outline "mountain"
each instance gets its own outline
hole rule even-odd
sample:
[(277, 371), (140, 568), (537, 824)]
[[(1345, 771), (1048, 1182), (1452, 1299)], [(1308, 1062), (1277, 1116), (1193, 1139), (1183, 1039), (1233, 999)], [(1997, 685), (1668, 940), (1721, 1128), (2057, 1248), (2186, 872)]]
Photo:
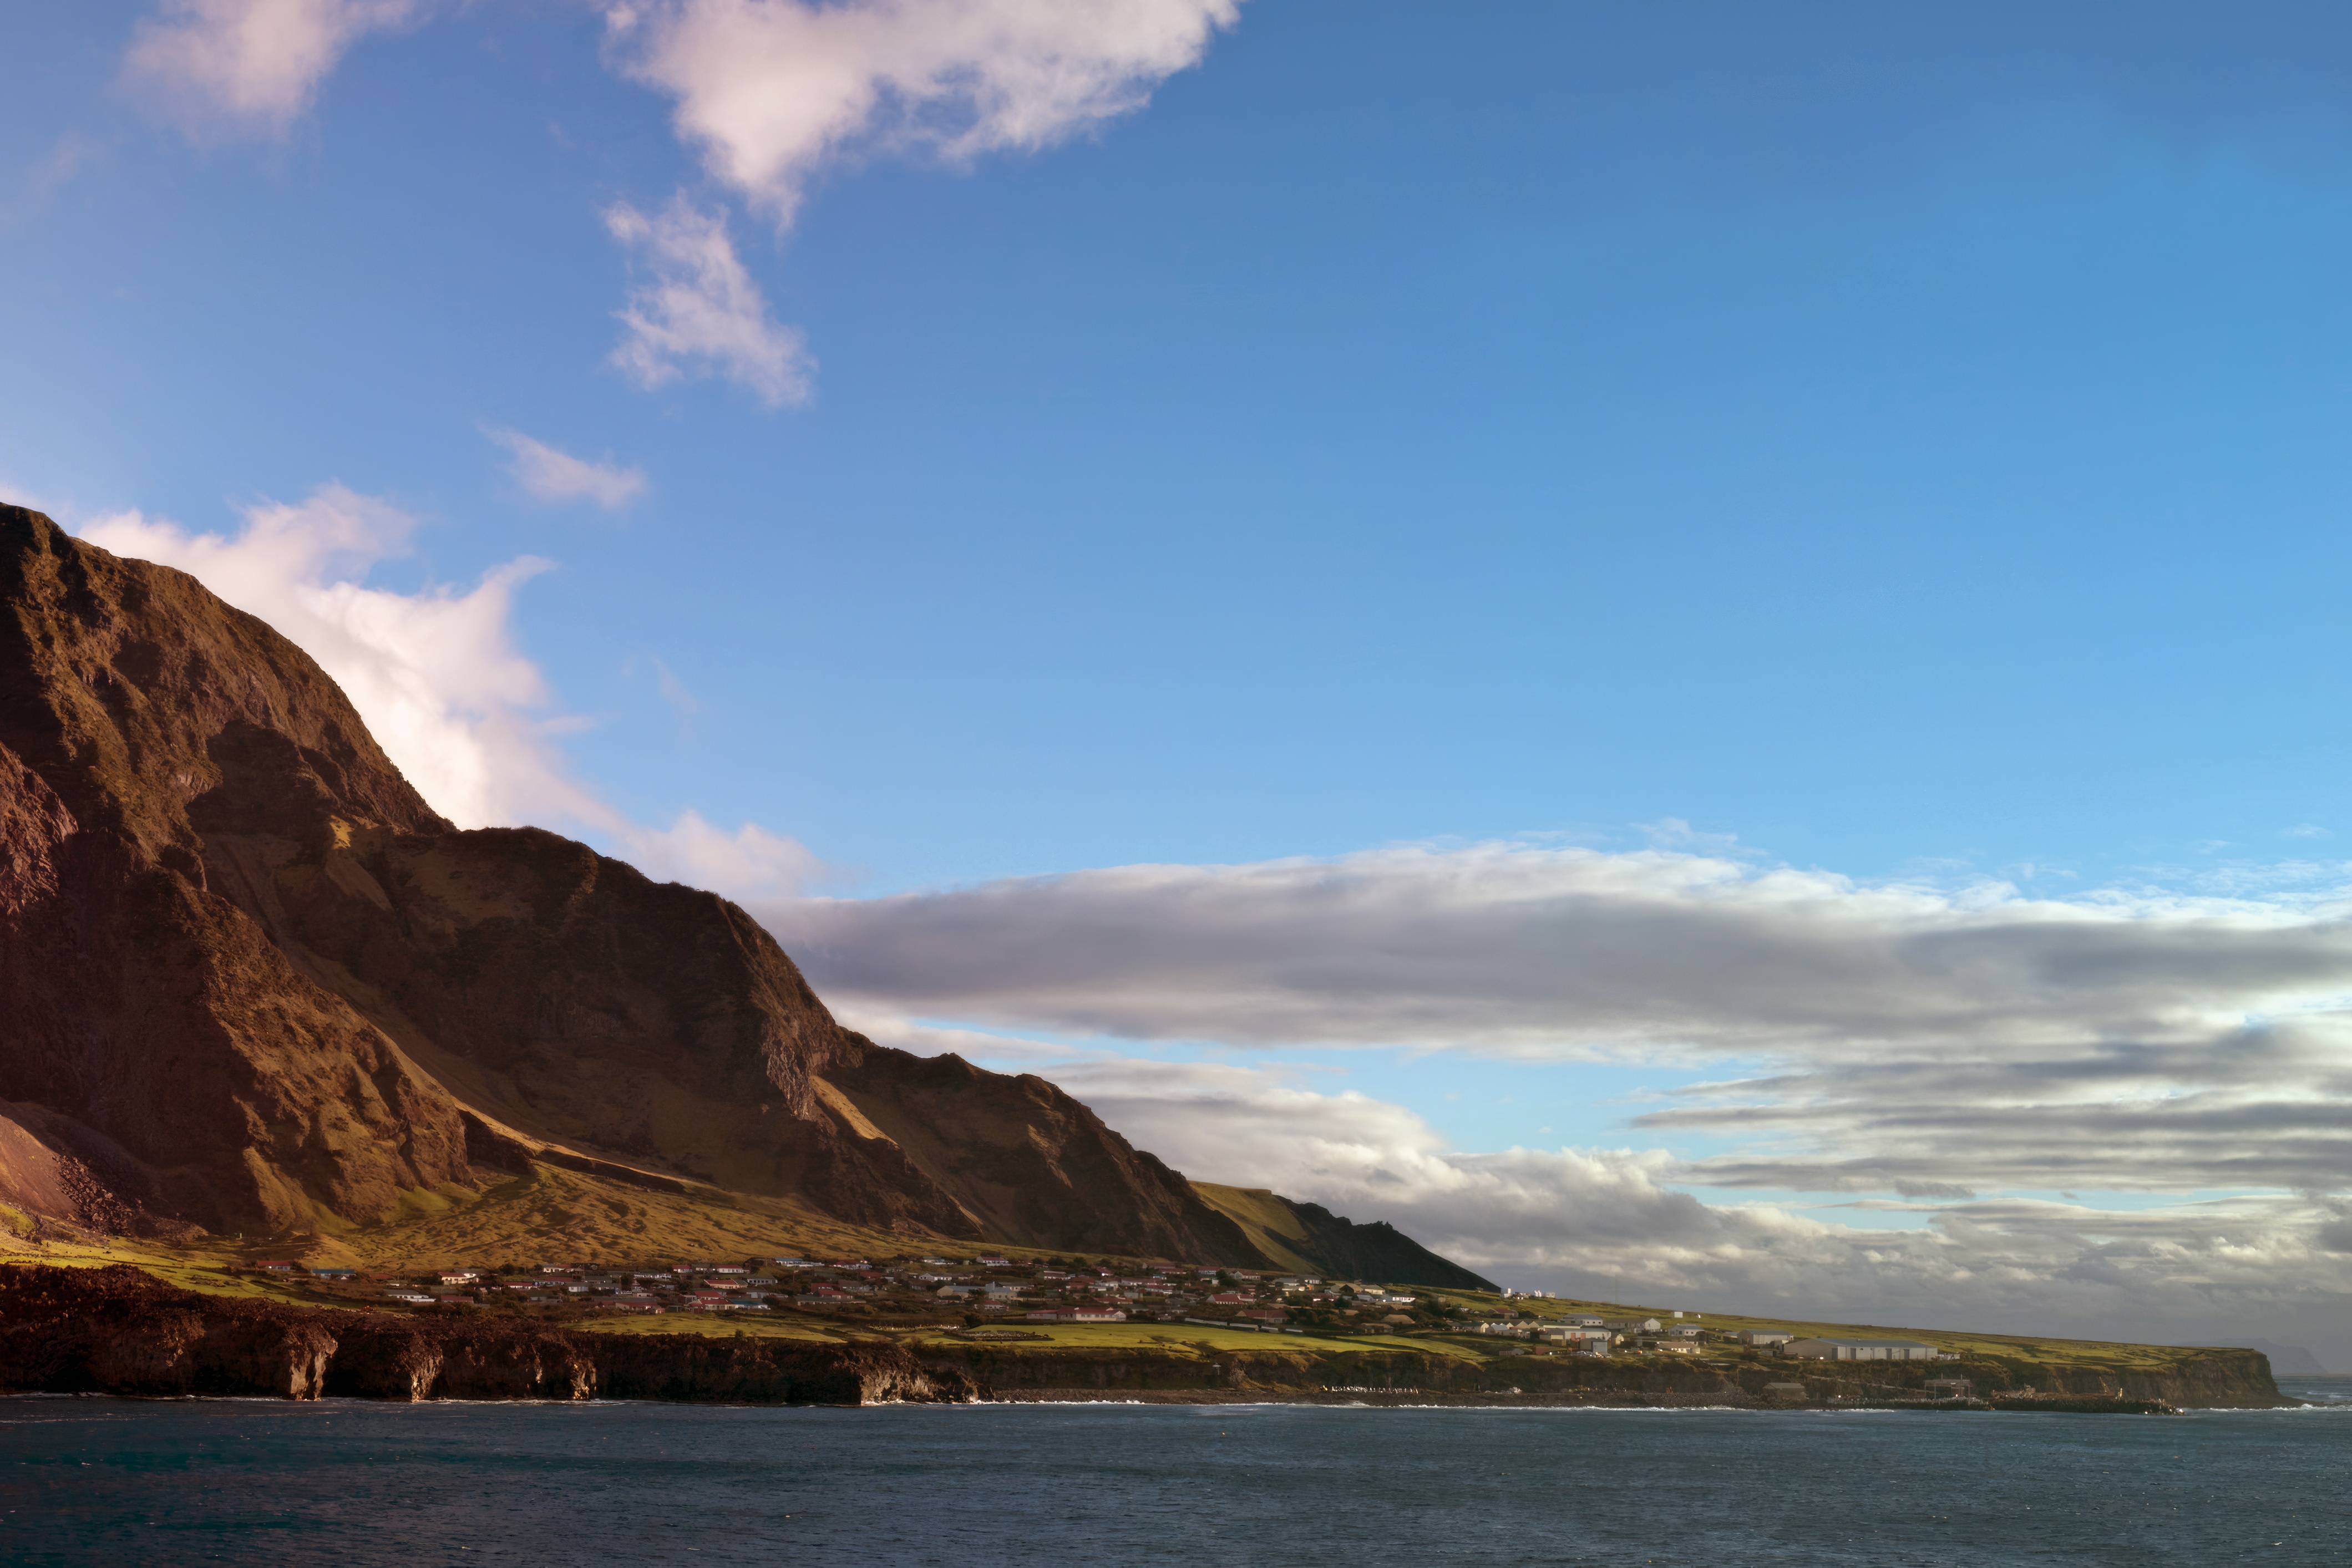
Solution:
[(1497, 1291), (1501, 1287), (1426, 1249), (1385, 1222), (1360, 1224), (1335, 1215), (1321, 1206), (1286, 1197), (1267, 1190), (1194, 1181), (1192, 1188), (1210, 1206), (1236, 1223), (1255, 1249), (1278, 1268), (1335, 1279), (1417, 1284), (1469, 1291)]
[(0, 1202), (89, 1228), (155, 1235), (338, 1233), (468, 1199), (519, 1173), (553, 1166), (619, 1189), (783, 1205), (864, 1230), (1093, 1253), (1277, 1267), (1239, 1221), (1052, 1083), (884, 1048), (838, 1025), (767, 931), (719, 895), (651, 879), (581, 844), (536, 829), (457, 830), (407, 784), (333, 682), (299, 647), (179, 571), (109, 554), (24, 508), (0, 507)]

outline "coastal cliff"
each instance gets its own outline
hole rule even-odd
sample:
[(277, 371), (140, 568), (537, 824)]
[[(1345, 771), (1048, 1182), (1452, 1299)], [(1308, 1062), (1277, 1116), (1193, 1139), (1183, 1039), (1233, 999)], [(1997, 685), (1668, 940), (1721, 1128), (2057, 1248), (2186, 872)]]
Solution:
[[(2185, 1353), (2166, 1368), (2122, 1377), (2060, 1360), (1976, 1355), (1939, 1363), (1823, 1364), (1751, 1358), (1702, 1362), (1675, 1356), (1548, 1357), (1509, 1352), (1472, 1355), (1444, 1341), (1270, 1339), (1254, 1345), (1171, 1324), (1143, 1343), (1019, 1342), (1021, 1336), (816, 1339), (764, 1332), (618, 1333), (463, 1310), (392, 1311), (310, 1307), (182, 1290), (138, 1269), (0, 1265), (0, 1393), (101, 1393), (136, 1396), (352, 1397), (397, 1401), (618, 1398), (740, 1404), (1115, 1400), (1192, 1403), (1256, 1401), (1646, 1406), (1978, 1408), (2133, 1413), (2191, 1406), (2285, 1406), (2259, 1352), (2221, 1350)], [(1942, 1404), (1928, 1379), (1967, 1379), (1969, 1401)]]
[(1127, 1398), (1174, 1402), (1336, 1397), (1370, 1402), (1754, 1407), (1915, 1406), (1936, 1400), (1929, 1378), (1966, 1378), (1973, 1390), (1964, 1407), (2137, 1411), (2145, 1407), (2262, 1407), (2299, 1403), (2281, 1396), (2264, 1358), (2253, 1352), (2218, 1352), (2189, 1361), (2179, 1370), (2118, 1380), (2054, 1364), (2036, 1364), (2027, 1382), (2021, 1367), (1977, 1358), (1934, 1364), (1801, 1364), (1764, 1360), (1706, 1364), (1677, 1357), (1465, 1357), (1388, 1344), (1361, 1348), (1276, 1344), (1262, 1349), (1186, 1347), (1178, 1328), (1164, 1347), (1148, 1349), (1016, 1348), (980, 1343), (924, 1352), (924, 1364), (938, 1372), (963, 1371), (999, 1399)]
[(0, 1266), (0, 1392), (97, 1392), (138, 1396), (356, 1397), (400, 1401), (627, 1398), (698, 1402), (857, 1405), (882, 1402), (968, 1402), (978, 1388), (959, 1368), (926, 1369), (896, 1345), (679, 1334), (610, 1335), (490, 1319), (306, 1308), (181, 1291), (138, 1270)]

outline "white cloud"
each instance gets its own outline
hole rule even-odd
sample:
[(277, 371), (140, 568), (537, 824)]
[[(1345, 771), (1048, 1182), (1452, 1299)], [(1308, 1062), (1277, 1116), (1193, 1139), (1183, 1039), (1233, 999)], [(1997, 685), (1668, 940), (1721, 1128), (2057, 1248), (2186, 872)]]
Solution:
[(730, 833), (706, 821), (698, 813), (688, 809), (667, 830), (655, 831), (628, 824), (616, 832), (629, 860), (648, 873), (697, 886), (715, 889), (740, 899), (790, 897), (826, 871), (822, 862), (801, 843), (749, 823)]
[[(926, 154), (957, 162), (993, 150), (1034, 150), (1140, 106), (1164, 78), (1198, 63), (1215, 31), (1237, 19), (1235, 0), (641, 0), (607, 10), (614, 54), (634, 77), (674, 97), (678, 132), (702, 149), (709, 170), (783, 225), (793, 221), (813, 172), (827, 160), (870, 151)], [(629, 329), (613, 361), (648, 389), (690, 374), (719, 374), (750, 388), (771, 408), (809, 401), (814, 366), (802, 334), (771, 320), (764, 299), (736, 256), (722, 215), (697, 208), (681, 193), (664, 214), (651, 218), (623, 203), (605, 214), (613, 235), (637, 256), (646, 276), (620, 317)]]
[(539, 669), (514, 648), (508, 627), (514, 591), (551, 563), (526, 556), (492, 570), (467, 591), (436, 585), (408, 595), (363, 584), (376, 564), (406, 553), (416, 519), (386, 502), (328, 484), (296, 506), (267, 501), (246, 509), (243, 528), (233, 536), (194, 532), (132, 512), (92, 522), (78, 531), (107, 549), (185, 570), (229, 602), (265, 620), (310, 653), (350, 696), (381, 745), (438, 810), (467, 828), (551, 816), (577, 817), (593, 807), (585, 793), (567, 778), (541, 716), (551, 697)]
[(126, 79), (194, 125), (220, 125), (262, 134), (281, 134), (310, 104), (320, 83), (352, 46), (368, 33), (399, 26), (417, 19), (426, 8), (422, 0), (164, 0), (158, 16), (140, 23), (126, 59)]
[[(1161, 80), (1199, 62), (1216, 31), (1235, 22), (1240, 0), (629, 0), (605, 8), (615, 55), (629, 74), (675, 99), (678, 132), (702, 148), (712, 172), (787, 222), (813, 170), (829, 156), (867, 147), (963, 159), (992, 150), (1038, 148), (1140, 106)], [(125, 61), (129, 81), (198, 121), (278, 134), (310, 106), (322, 81), (362, 37), (422, 20), (436, 0), (162, 0), (156, 15), (140, 22)]]
[(295, 506), (268, 501), (247, 508), (235, 535), (199, 533), (131, 511), (89, 522), (76, 531), (102, 549), (187, 570), (228, 602), (261, 618), (308, 652), (342, 689), (387, 754), (434, 807), (462, 827), (532, 823), (580, 830), (650, 874), (744, 897), (790, 897), (821, 869), (814, 856), (794, 841), (750, 824), (728, 833), (688, 809), (664, 830), (632, 822), (576, 780), (554, 741), (566, 724), (551, 714), (553, 695), (538, 666), (516, 649), (509, 626), (515, 590), (551, 563), (524, 556), (489, 571), (469, 591), (431, 585), (409, 594), (364, 584), (375, 565), (406, 553), (417, 520), (390, 503), (329, 484)]
[(643, 495), (648, 484), (643, 469), (576, 457), (511, 429), (488, 426), (483, 433), (510, 453), (509, 471), (517, 483), (531, 498), (545, 502), (584, 501), (607, 510), (617, 510)]
[[(1237, 20), (1239, 0), (635, 0), (605, 8), (614, 57), (631, 76), (675, 98), (677, 131), (702, 150), (709, 170), (787, 225), (815, 168), (830, 158), (867, 151), (915, 152), (960, 162), (989, 151), (1037, 149), (1140, 106), (1162, 79), (1200, 61), (1215, 32)], [(711, 374), (743, 384), (770, 408), (807, 402), (814, 367), (800, 331), (772, 320), (764, 298), (736, 254), (723, 214), (700, 208), (682, 193), (654, 216), (621, 202), (604, 214), (638, 273), (620, 318), (628, 330), (611, 360), (646, 389)], [(160, 14), (141, 23), (126, 60), (126, 79), (191, 123), (280, 134), (310, 105), (322, 80), (360, 37), (421, 19), (433, 0), (163, 0)]]
[(646, 389), (658, 388), (684, 378), (718, 375), (743, 385), (770, 408), (808, 402), (814, 366), (799, 330), (772, 321), (762, 294), (735, 254), (723, 213), (699, 209), (680, 193), (665, 212), (650, 216), (624, 203), (604, 214), (609, 232), (630, 251), (638, 277), (618, 318), (627, 329), (611, 361)]
[(703, 148), (710, 171), (788, 223), (814, 169), (828, 158), (860, 148), (925, 152), (957, 161), (992, 150), (1033, 150), (1140, 106), (1161, 79), (1198, 63), (1215, 32), (1237, 20), (1238, 0), (864, 0), (822, 5), (807, 0), (651, 0), (611, 8), (614, 39), (633, 75), (675, 97), (679, 133)]

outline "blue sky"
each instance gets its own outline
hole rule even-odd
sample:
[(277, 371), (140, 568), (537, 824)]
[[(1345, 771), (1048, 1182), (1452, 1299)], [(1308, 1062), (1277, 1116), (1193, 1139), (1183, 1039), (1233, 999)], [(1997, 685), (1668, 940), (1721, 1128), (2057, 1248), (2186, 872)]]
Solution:
[[(1292, 1031), (1211, 1030), (1181, 1008), (871, 981), (957, 891), (1110, 867), (1238, 867), (1506, 843), (1550, 874), (1796, 876), (1807, 910), (1908, 889), (1900, 924), (2103, 915), (2167, 942), (2200, 920), (2332, 941), (2342, 900), (2347, 500), (2352, 500), (2352, 20), (2337, 6), (1434, 4), (1309, 0), (648, 0), (631, 21), (563, 0), (297, 0), (278, 11), (332, 42), (235, 84), (182, 43), (260, 13), (255, 0), (142, 0), (0, 16), (16, 84), (1, 116), (0, 481), (100, 539), (167, 557), (278, 502), (291, 538), (324, 485), (348, 487), (338, 555), (299, 570), (417, 604), (533, 557), (460, 643), (523, 684), (447, 686), (446, 726), (505, 781), (476, 820), (533, 819), (746, 897), (833, 899), (772, 921), (860, 1019), (924, 1050), (970, 1028), (1013, 1041), (991, 1059), (1091, 1082), (1178, 1157), (1200, 1086), (1141, 1088), (1138, 1062), (1252, 1072), (1268, 1092), (1360, 1093), (1417, 1119), (1444, 1158), (1566, 1145), (1686, 1162), (1654, 1179), (1714, 1205), (1850, 1201), (1791, 1175), (1712, 1186), (1687, 1161), (1906, 1147), (1823, 1123), (1638, 1124), (1647, 1092), (1770, 1077), (1832, 1048), (2051, 1060), (2352, 990), (2335, 971), (2222, 983), (2168, 1013), (2053, 999), (2046, 1038), (1942, 1021), (1934, 1045), (1859, 1014), (1782, 1028), (1759, 991), (1696, 1019), (1675, 989), (1554, 1039), (1460, 997), (1394, 1031), (1303, 1013)], [(2342, 1143), (2320, 1133), (2300, 1176), (2231, 1184), (2213, 1163), (2070, 1179), (1964, 1155), (1904, 1179), (1996, 1198), (2124, 1187), (2296, 1203), (2246, 1287), (2341, 1306)], [(689, 349), (630, 366), (625, 350), (688, 216), (732, 249), (765, 371)], [(730, 114), (831, 91), (786, 49), (772, 74), (667, 47), (692, 31), (751, 41), (866, 21), (879, 99), (782, 154)], [(2347, 1053), (2326, 1034), (2273, 1080), (2174, 1078), (2131, 1092), (2339, 1105)], [(518, 467), (516, 436), (604, 467), (598, 499)], [(1034, 59), (1099, 67), (1106, 94), (1076, 105), (1036, 99)], [(1395, 1207), (1492, 1261), (1514, 1243), (1406, 1193)], [(1386, 1190), (1275, 1159), (1228, 1175), (1309, 1182), (1368, 1212)], [(1847, 982), (1773, 935), (1753, 962), (1827, 995)], [(1455, 929), (1427, 899), (1362, 944)], [(1564, 1270), (1590, 1238), (1526, 1251)]]

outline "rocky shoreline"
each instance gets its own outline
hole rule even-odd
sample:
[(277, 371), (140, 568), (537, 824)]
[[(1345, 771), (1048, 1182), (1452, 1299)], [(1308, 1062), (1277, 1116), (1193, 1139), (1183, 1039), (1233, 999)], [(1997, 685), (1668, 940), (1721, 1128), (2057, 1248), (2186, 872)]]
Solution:
[(985, 1343), (909, 1347), (876, 1337), (828, 1342), (756, 1334), (597, 1333), (540, 1321), (446, 1310), (415, 1312), (297, 1305), (183, 1290), (130, 1266), (0, 1265), (0, 1393), (421, 1400), (632, 1400), (738, 1404), (1017, 1403), (1303, 1404), (1354, 1406), (1693, 1408), (2165, 1414), (2195, 1406), (2285, 1406), (2259, 1355), (2232, 1352), (2196, 1380), (2166, 1379), (2167, 1387), (2063, 1386), (2042, 1367), (2039, 1390), (1978, 1385), (1975, 1397), (1938, 1398), (1829, 1366), (1810, 1368), (1798, 1385), (1780, 1367), (1649, 1366), (1633, 1358), (1467, 1362), (1440, 1354), (1389, 1350), (1313, 1351), (1295, 1345), (1207, 1353), (1203, 1347), (1015, 1349)]
[(602, 1334), (506, 1320), (299, 1307), (182, 1291), (133, 1268), (0, 1267), (0, 1390), (16, 1393), (92, 1393), (140, 1396), (354, 1397), (396, 1401), (612, 1398), (741, 1404), (971, 1403), (982, 1389), (959, 1369), (926, 1369), (898, 1346), (691, 1334)]
[[(2183, 1409), (2164, 1400), (2092, 1396), (1929, 1400), (1764, 1400), (1733, 1390), (1706, 1394), (1649, 1394), (1622, 1390), (1563, 1393), (1331, 1393), (1262, 1388), (1237, 1392), (1197, 1390), (1143, 1391), (1114, 1396), (1086, 1389), (1027, 1389), (992, 1393), (990, 1402), (1011, 1404), (1139, 1404), (1198, 1406), (1273, 1404), (1376, 1408), (1672, 1409), (1816, 1411), (1878, 1411), (1929, 1414), (1979, 1412), (2153, 1415), (2179, 1415)], [(2298, 1401), (2263, 1401), (2289, 1406)]]

